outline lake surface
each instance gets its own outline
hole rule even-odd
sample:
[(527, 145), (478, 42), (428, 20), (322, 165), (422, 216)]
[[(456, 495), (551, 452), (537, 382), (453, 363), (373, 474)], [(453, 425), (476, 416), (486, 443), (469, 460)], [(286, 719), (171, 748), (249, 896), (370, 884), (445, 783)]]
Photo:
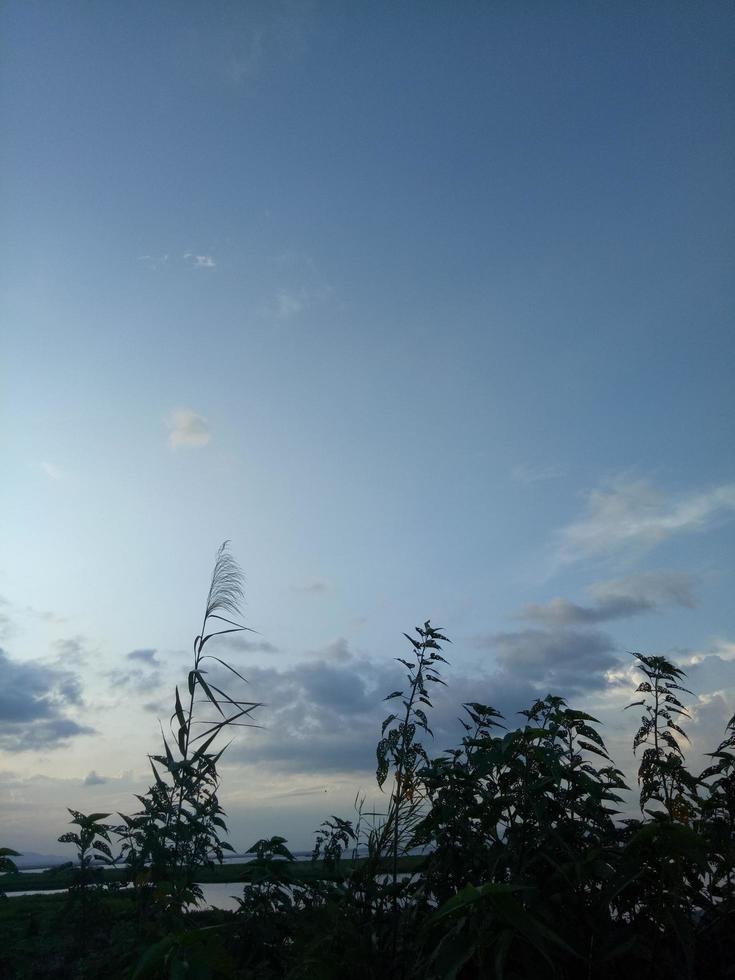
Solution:
[[(227, 882), (225, 883), (212, 883), (200, 884), (203, 894), (203, 903), (198, 907), (203, 908), (208, 906), (227, 911), (235, 911), (239, 908), (236, 896), (243, 897), (243, 882)], [(66, 889), (23, 890), (8, 893), (9, 898), (26, 895), (56, 895), (65, 893)], [(223, 864), (238, 863), (243, 863), (254, 859), (253, 854), (227, 856)], [(293, 855), (297, 861), (306, 861), (311, 859), (311, 852), (297, 852)], [(36, 873), (47, 869), (22, 869), (27, 873)], [(402, 880), (410, 875), (401, 874), (397, 877)], [(390, 877), (386, 875), (386, 880)]]
[[(236, 882), (230, 883), (209, 883), (200, 885), (204, 896), (204, 906), (211, 906), (222, 910), (233, 911), (237, 910), (238, 904), (234, 896), (238, 895), (242, 898), (243, 884)], [(57, 895), (66, 893), (66, 889), (48, 889), (44, 890), (33, 890), (9, 892), (8, 898), (31, 895)]]

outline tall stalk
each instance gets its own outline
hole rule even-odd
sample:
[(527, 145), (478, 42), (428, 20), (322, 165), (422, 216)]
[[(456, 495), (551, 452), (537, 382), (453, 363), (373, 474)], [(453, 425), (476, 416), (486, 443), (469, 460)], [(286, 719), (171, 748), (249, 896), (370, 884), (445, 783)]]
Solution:
[[(678, 683), (686, 674), (662, 656), (645, 656), (636, 652), (632, 655), (640, 662), (636, 666), (644, 673), (646, 680), (640, 683), (635, 692), (645, 696), (625, 707), (644, 706), (644, 713), (633, 743), (634, 752), (642, 744), (653, 742), (652, 746), (644, 750), (637, 778), (641, 787), (640, 805), (642, 810), (651, 799), (661, 803), (672, 818), (685, 806), (684, 794), (692, 795), (694, 782), (683, 766), (683, 752), (674, 734), (688, 740), (687, 735), (674, 719), (673, 715), (689, 719), (690, 716), (674, 692), (693, 693)], [(668, 752), (663, 748), (662, 743), (668, 747)]]
[(401, 834), (401, 817), (408, 803), (409, 813), (418, 819), (420, 800), (417, 776), (418, 764), (430, 765), (428, 756), (422, 744), (415, 738), (417, 726), (432, 735), (424, 709), (418, 705), (432, 707), (426, 683), (444, 684), (435, 665), (446, 661), (441, 655), (439, 641), (449, 642), (447, 638), (427, 620), (422, 627), (414, 628), (420, 639), (404, 634), (413, 647), (414, 662), (399, 657), (395, 659), (407, 668), (408, 691), (393, 691), (385, 700), (402, 699), (403, 711), (401, 717), (392, 712), (384, 721), (382, 727), (382, 737), (377, 747), (377, 782), (382, 787), (392, 763), (395, 774), (386, 823), (387, 838), (390, 843), (392, 863), (392, 945), (394, 957), (397, 941), (398, 889), (398, 862)]
[[(192, 760), (204, 759), (203, 774), (213, 776), (207, 761), (206, 750), (224, 727), (242, 725), (241, 719), (259, 707), (259, 703), (236, 700), (215, 685), (207, 682), (204, 676), (207, 672), (201, 665), (205, 659), (215, 660), (245, 683), (243, 676), (219, 658), (202, 653), (205, 645), (212, 637), (249, 630), (245, 626), (218, 613), (226, 612), (237, 618), (240, 614), (240, 605), (244, 598), (241, 569), (227, 550), (228, 542), (224, 542), (218, 550), (205, 606), (201, 629), (194, 641), (194, 665), (188, 676), (189, 703), (186, 716), (183, 712), (178, 686), (175, 691), (175, 710), (171, 722), (175, 716), (180, 724), (177, 737), (182, 767), (186, 768), (190, 758), (190, 747), (198, 740), (210, 736)], [(194, 708), (197, 691), (202, 690), (208, 700), (216, 709), (221, 719), (213, 723), (203, 722), (211, 727), (193, 738)], [(184, 797), (186, 786), (183, 780), (178, 787), (178, 795), (173, 812), (175, 816), (174, 840), (177, 867), (180, 861), (181, 833)], [(228, 628), (206, 632), (210, 618), (228, 624)]]
[[(217, 764), (226, 746), (215, 752), (209, 750), (224, 729), (232, 727), (252, 727), (249, 717), (261, 703), (237, 699), (209, 680), (204, 661), (214, 661), (245, 684), (245, 678), (227, 662), (205, 651), (206, 644), (215, 637), (248, 630), (238, 621), (243, 594), (241, 570), (227, 550), (227, 541), (218, 550), (207, 596), (201, 630), (193, 642), (194, 661), (188, 675), (188, 708), (184, 709), (178, 686), (170, 722), (178, 757), (163, 734), (164, 755), (149, 756), (155, 782), (145, 796), (138, 796), (145, 810), (132, 818), (121, 815), (126, 824), (117, 831), (123, 842), (123, 856), (134, 863), (140, 874), (148, 878), (151, 866), (157, 875), (170, 881), (173, 912), (179, 912), (189, 897), (198, 897), (197, 887), (193, 885), (193, 871), (201, 865), (223, 860), (223, 851), (233, 849), (220, 835), (226, 831), (223, 811), (217, 799), (218, 779)], [(204, 704), (216, 709), (215, 717), (196, 719), (196, 704)], [(212, 628), (211, 621), (224, 624), (224, 628)], [(194, 726), (204, 726), (204, 730), (197, 733)]]

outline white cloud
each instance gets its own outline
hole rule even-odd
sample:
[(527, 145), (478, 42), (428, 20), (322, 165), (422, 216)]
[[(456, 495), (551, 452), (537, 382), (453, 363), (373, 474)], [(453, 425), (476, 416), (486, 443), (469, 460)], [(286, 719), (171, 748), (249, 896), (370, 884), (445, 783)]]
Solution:
[(169, 253), (158, 255), (153, 255), (147, 254), (138, 256), (138, 261), (145, 263), (148, 268), (152, 270), (155, 270), (162, 266), (167, 264), (169, 260)]
[(722, 638), (715, 638), (712, 643), (711, 647), (705, 651), (699, 651), (689, 652), (683, 657), (677, 658), (679, 663), (687, 668), (701, 664), (709, 657), (717, 657), (720, 661), (735, 662), (735, 642)]
[(306, 300), (303, 294), (298, 294), (284, 290), (280, 290), (275, 298), (273, 310), (275, 316), (280, 319), (289, 319), (298, 315), (306, 308)]
[(720, 517), (735, 509), (735, 484), (726, 484), (704, 491), (681, 495), (674, 499), (670, 499), (646, 480), (628, 480), (619, 477), (608, 486), (591, 491), (587, 496), (587, 513), (582, 519), (566, 526), (557, 534), (557, 557), (564, 564), (588, 557), (611, 555), (624, 549), (647, 550), (675, 535), (706, 530)]
[(63, 479), (64, 475), (63, 471), (59, 467), (52, 463), (47, 461), (43, 461), (38, 464), (41, 470), (50, 480), (59, 481)]
[(210, 443), (211, 436), (207, 420), (199, 414), (188, 408), (180, 408), (172, 411), (166, 422), (169, 429), (169, 444), (174, 450), (181, 447), (200, 448)]
[(190, 263), (193, 267), (203, 269), (211, 269), (216, 267), (217, 263), (211, 255), (202, 255), (186, 252), (183, 258)]
[(268, 303), (262, 309), (262, 313), (266, 316), (277, 320), (286, 321), (296, 318), (312, 307), (329, 301), (334, 294), (334, 288), (325, 283), (312, 283), (311, 285), (300, 288), (280, 288)]

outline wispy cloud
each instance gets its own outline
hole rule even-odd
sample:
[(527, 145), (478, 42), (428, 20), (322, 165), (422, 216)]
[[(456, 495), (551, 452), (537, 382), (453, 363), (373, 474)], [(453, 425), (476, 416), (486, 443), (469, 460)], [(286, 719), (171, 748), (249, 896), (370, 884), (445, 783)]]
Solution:
[(160, 663), (156, 657), (156, 650), (152, 648), (146, 648), (142, 649), (136, 649), (126, 654), (126, 659), (138, 662), (147, 666), (156, 667), (160, 666)]
[(138, 256), (138, 261), (144, 263), (150, 270), (155, 270), (169, 263), (170, 254), (166, 253), (159, 255), (151, 255), (147, 254)]
[(210, 442), (211, 436), (207, 420), (203, 416), (188, 408), (180, 408), (174, 410), (170, 413), (166, 422), (169, 432), (169, 443), (172, 449), (185, 448), (201, 448)]
[(39, 463), (39, 467), (44, 474), (50, 479), (54, 481), (61, 481), (64, 477), (64, 473), (59, 467), (52, 463), (47, 461), (43, 461)]
[(273, 0), (267, 5), (234, 5), (224, 14), (226, 30), (224, 35), (218, 34), (216, 42), (209, 44), (198, 35), (197, 54), (200, 59), (204, 53), (212, 66), (231, 83), (238, 86), (245, 85), (284, 62), (298, 58), (304, 50), (312, 8), (311, 2), (294, 2), (290, 0)]
[(198, 254), (186, 252), (183, 257), (192, 267), (200, 269), (212, 269), (216, 267), (217, 263), (211, 255), (203, 254)]
[(592, 604), (584, 605), (575, 604), (564, 598), (557, 597), (544, 604), (531, 604), (524, 606), (515, 614), (514, 618), (555, 626), (590, 625), (656, 611), (666, 606), (678, 606), (693, 608), (696, 604), (693, 591), (693, 578), (685, 573), (660, 571), (637, 574), (595, 585), (588, 590), (593, 600)]
[(10, 616), (0, 610), (0, 639), (7, 640), (16, 635), (17, 633), (17, 629), (16, 625)]
[(142, 706), (144, 711), (161, 716), (167, 712), (169, 706), (164, 701), (151, 701), (143, 704)]
[(705, 491), (683, 494), (671, 499), (647, 481), (618, 478), (605, 487), (591, 491), (587, 496), (585, 516), (559, 531), (556, 538), (557, 558), (561, 563), (570, 563), (584, 558), (611, 555), (626, 549), (645, 551), (678, 534), (706, 531), (717, 519), (735, 512), (735, 484), (729, 483)]
[(256, 653), (277, 654), (281, 652), (279, 648), (271, 642), (264, 640), (257, 640), (251, 639), (244, 635), (236, 633), (218, 638), (219, 642), (224, 645), (233, 649), (251, 653)]
[(295, 317), (302, 313), (306, 307), (307, 303), (307, 297), (305, 293), (301, 293), (285, 290), (280, 290), (276, 295), (273, 302), (272, 312), (275, 317), (282, 320), (287, 320)]
[(122, 669), (117, 668), (105, 672), (105, 676), (110, 680), (113, 690), (118, 693), (134, 691), (140, 694), (151, 693), (161, 686), (161, 678), (160, 669), (162, 665), (156, 655), (156, 650), (152, 648), (142, 648), (131, 651), (125, 655), (125, 659), (131, 663)]
[[(39, 622), (56, 626), (66, 624), (69, 620), (49, 610), (40, 610), (28, 605), (20, 606), (0, 596), (0, 638), (6, 639), (17, 634), (21, 628), (20, 623), (24, 623), (28, 620)], [(63, 652), (59, 645), (66, 641), (56, 641), (56, 648)], [(81, 642), (83, 638), (78, 636), (76, 640)]]
[(282, 288), (277, 291), (272, 298), (262, 309), (262, 313), (269, 318), (281, 321), (287, 321), (298, 318), (309, 309), (317, 305), (328, 301), (334, 292), (333, 288), (325, 283), (302, 288)]
[(83, 635), (77, 634), (76, 636), (57, 639), (53, 642), (53, 647), (56, 653), (56, 662), (63, 667), (67, 667), (72, 664), (77, 666), (85, 664), (88, 661), (91, 651), (86, 639)]
[(310, 595), (320, 595), (326, 593), (329, 588), (325, 581), (318, 579), (313, 579), (299, 583), (292, 586), (292, 591), (299, 593)]

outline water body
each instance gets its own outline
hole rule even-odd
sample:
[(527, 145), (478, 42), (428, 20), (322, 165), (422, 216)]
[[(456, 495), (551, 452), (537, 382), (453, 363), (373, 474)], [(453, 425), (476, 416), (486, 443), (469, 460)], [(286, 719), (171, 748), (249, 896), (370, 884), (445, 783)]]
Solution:
[[(235, 896), (243, 897), (243, 884), (236, 882), (230, 883), (209, 883), (200, 885), (204, 897), (203, 904), (199, 904), (199, 908), (211, 907), (227, 911), (236, 911), (239, 906)], [(65, 889), (54, 889), (50, 890), (33, 890), (9, 892), (8, 898), (31, 895), (58, 895), (67, 893)]]

